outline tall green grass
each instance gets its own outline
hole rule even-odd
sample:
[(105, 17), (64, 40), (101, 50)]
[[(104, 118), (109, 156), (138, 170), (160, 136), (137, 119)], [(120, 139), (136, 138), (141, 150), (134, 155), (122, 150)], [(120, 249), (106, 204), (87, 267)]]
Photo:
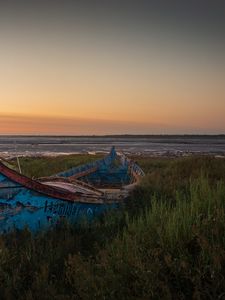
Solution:
[(0, 294), (2, 299), (162, 299), (223, 299), (225, 295), (225, 160), (208, 157), (192, 157), (180, 159), (154, 159), (140, 158), (140, 163), (147, 174), (140, 184), (120, 209), (101, 217), (90, 225), (84, 223), (78, 226), (63, 224), (53, 229), (34, 236), (27, 230), (20, 232), (13, 232), (0, 238)]
[[(41, 177), (50, 176), (68, 169), (90, 162), (94, 161), (103, 157), (100, 155), (76, 154), (73, 155), (69, 155), (63, 156), (65, 155), (54, 157), (22, 157), (19, 159), (22, 172), (25, 175), (32, 178), (32, 177), (36, 178)], [(9, 162), (18, 170), (17, 160), (14, 159)]]
[(151, 200), (151, 208), (146, 209), (137, 217), (130, 217), (126, 214), (126, 224), (124, 228), (113, 241), (100, 251), (95, 261), (90, 260), (84, 263), (83, 267), (87, 273), (85, 282), (85, 286), (79, 281), (79, 271), (77, 267), (77, 260), (80, 256), (70, 256), (67, 262), (67, 277), (72, 288), (77, 291), (84, 299), (88, 299), (92, 288), (97, 298), (111, 299), (219, 299), (225, 291), (225, 279), (224, 275), (225, 251), (225, 184), (220, 182), (212, 188), (207, 179), (202, 177), (190, 183), (190, 192), (187, 196), (177, 193), (176, 205), (172, 205), (155, 197)]

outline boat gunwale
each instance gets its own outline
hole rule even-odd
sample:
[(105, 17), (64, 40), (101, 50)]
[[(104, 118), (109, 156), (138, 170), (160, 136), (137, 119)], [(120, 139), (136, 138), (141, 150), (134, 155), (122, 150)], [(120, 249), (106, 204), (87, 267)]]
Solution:
[[(85, 196), (85, 194), (80, 192), (73, 193), (69, 191), (65, 191), (56, 189), (52, 187), (41, 183), (22, 174), (20, 174), (16, 171), (7, 167), (1, 161), (0, 163), (0, 171), (4, 176), (20, 185), (22, 185), (17, 188), (22, 188), (24, 187), (30, 190), (32, 190), (46, 196), (51, 197), (55, 199), (62, 200), (70, 202), (91, 203), (101, 204), (104, 203), (103, 198), (89, 195)], [(82, 197), (86, 198), (87, 199), (82, 199)], [(10, 188), (12, 187), (7, 187)]]

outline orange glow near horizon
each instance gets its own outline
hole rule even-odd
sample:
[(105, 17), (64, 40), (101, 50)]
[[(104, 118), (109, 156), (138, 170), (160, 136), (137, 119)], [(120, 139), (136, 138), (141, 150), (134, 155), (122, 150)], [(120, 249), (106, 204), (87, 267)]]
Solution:
[(186, 84), (179, 81), (175, 82), (168, 77), (160, 80), (161, 87), (156, 79), (143, 82), (135, 82), (135, 78), (126, 79), (122, 85), (120, 80), (110, 79), (102, 85), (95, 82), (86, 83), (77, 80), (76, 84), (65, 83), (62, 78), (47, 78), (43, 76), (38, 83), (29, 81), (19, 76), (8, 87), (6, 81), (0, 92), (1, 105), (0, 118), (0, 134), (77, 134), (115, 134), (132, 133), (136, 134), (159, 133), (223, 133), (225, 128), (225, 120), (224, 116), (225, 110), (225, 91), (218, 78), (212, 78), (211, 83), (208, 78), (207, 84), (198, 82), (197, 87), (193, 78)]

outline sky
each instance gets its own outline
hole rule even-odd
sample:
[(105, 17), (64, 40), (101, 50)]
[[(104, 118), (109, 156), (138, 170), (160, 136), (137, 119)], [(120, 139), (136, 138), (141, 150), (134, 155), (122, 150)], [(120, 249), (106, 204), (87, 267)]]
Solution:
[(225, 1), (213, 0), (166, 1), (156, 0), (116, 1), (77, 0), (14, 1), (0, 1), (0, 134), (58, 134), (62, 135), (109, 134), (210, 134), (225, 133)]

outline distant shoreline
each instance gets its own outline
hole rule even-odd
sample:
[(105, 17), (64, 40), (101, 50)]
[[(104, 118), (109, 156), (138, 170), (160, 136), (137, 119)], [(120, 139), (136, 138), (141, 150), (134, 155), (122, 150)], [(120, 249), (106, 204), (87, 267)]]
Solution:
[[(151, 153), (143, 153), (145, 152), (139, 153), (141, 152), (137, 153), (133, 152), (135, 153), (126, 153), (129, 157), (152, 158), (166, 158), (171, 159), (175, 158), (199, 156), (207, 156), (217, 158), (221, 158), (225, 159), (225, 151), (224, 153), (220, 153), (194, 152), (180, 152), (176, 153), (172, 152), (158, 153), (155, 152)], [(96, 151), (95, 153), (87, 152), (83, 151), (85, 152), (73, 153), (59, 153), (55, 152), (49, 153), (28, 153), (24, 154), (20, 153), (12, 153), (5, 155), (4, 154), (0, 152), (0, 162), (2, 160), (1, 159), (6, 160), (11, 160), (17, 158), (51, 158), (63, 156), (83, 155), (84, 156), (97, 156), (102, 155), (102, 156), (106, 155), (107, 152), (101, 151)]]
[(36, 135), (27, 134), (29, 135), (23, 134), (24, 135), (18, 134), (20, 135), (12, 134), (0, 134), (0, 138), (4, 138), (9, 137), (18, 138), (20, 137), (25, 138), (29, 138), (29, 137), (33, 138), (37, 137), (50, 138), (48, 137), (59, 138), (225, 138), (225, 133), (220, 133), (222, 134), (127, 134), (107, 135), (56, 135), (45, 135), (39, 134), (41, 135), (35, 134)]

